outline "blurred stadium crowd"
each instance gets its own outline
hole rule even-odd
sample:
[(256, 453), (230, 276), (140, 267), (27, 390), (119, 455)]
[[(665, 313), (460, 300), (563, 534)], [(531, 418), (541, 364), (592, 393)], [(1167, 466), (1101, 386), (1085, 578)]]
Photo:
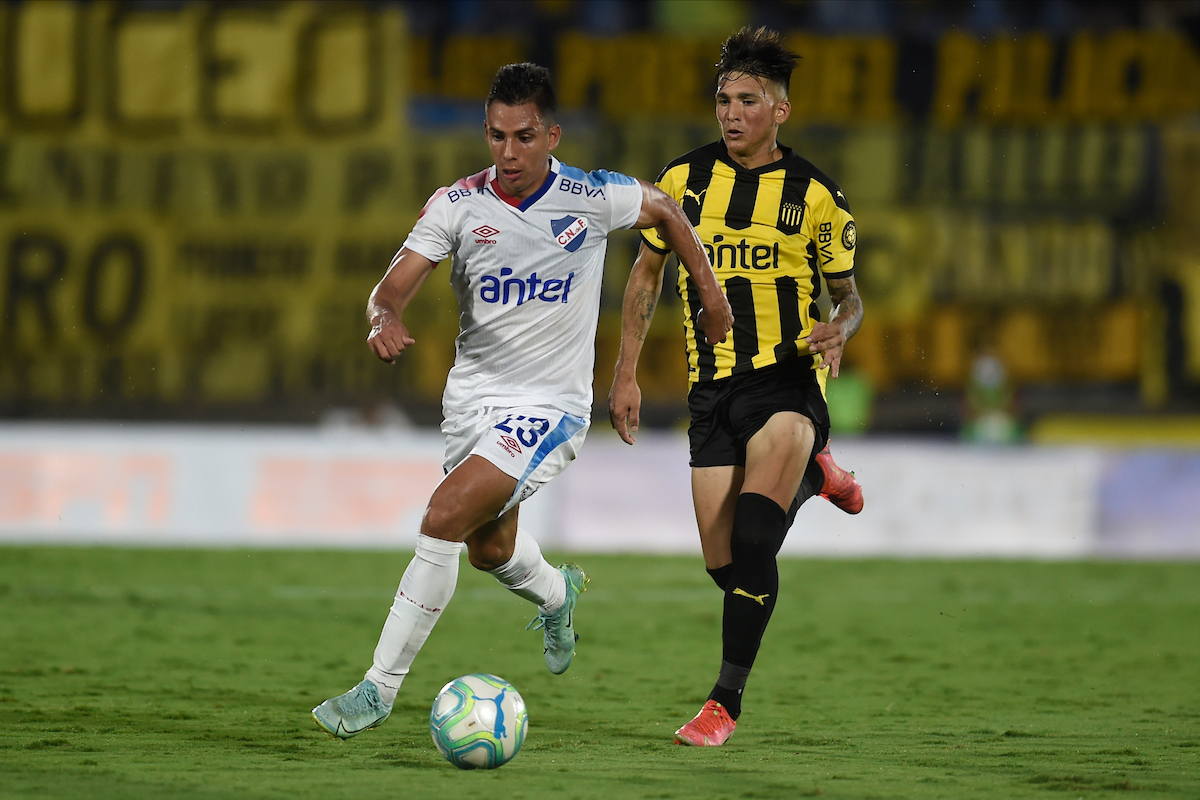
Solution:
[[(559, 83), (564, 162), (652, 179), (671, 158), (714, 138), (712, 68), (725, 35), (746, 23), (780, 28), (803, 58), (792, 84), (793, 115), (780, 137), (841, 184), (858, 219), (858, 279), (867, 319), (846, 353), (847, 374), (830, 388), (835, 425), (847, 430), (926, 432), (1009, 440), (1049, 416), (1090, 411), (1129, 415), (1200, 412), (1200, 2), (768, 1), (474, 0), (351, 3), (63, 2), (30, 0), (0, 4), (0, 304), (0, 417), (315, 421), (335, 407), (377, 416), (396, 406), (418, 422), (434, 421), (457, 321), (449, 286), (435, 281), (424, 287), (408, 320), (419, 344), (399, 369), (379, 366), (365, 347), (364, 301), (432, 190), (489, 165), (479, 129), (484, 94), (499, 64), (530, 59), (552, 67)], [(667, 288), (643, 360), (648, 422), (671, 425), (682, 416), (685, 382), (678, 302)], [(612, 245), (598, 343), (596, 398), (606, 395), (619, 334), (620, 296), (638, 240), (632, 233)]]

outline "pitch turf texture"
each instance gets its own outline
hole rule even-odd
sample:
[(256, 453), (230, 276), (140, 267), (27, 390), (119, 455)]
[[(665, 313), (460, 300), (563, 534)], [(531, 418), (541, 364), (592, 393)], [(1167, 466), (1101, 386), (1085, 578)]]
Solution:
[[(571, 671), (556, 678), (543, 668), (539, 633), (523, 631), (532, 608), (463, 563), (457, 594), (431, 637), (385, 726), (344, 743), (327, 737), (310, 722), (309, 708), (355, 684), (366, 667), (407, 555), (398, 553), (4, 548), (0, 558), (0, 798), (507, 798), (911, 798), (1200, 797), (1200, 564), (853, 561), (787, 560), (781, 563), (782, 596), (749, 689), (742, 724), (724, 749), (683, 748), (672, 744), (672, 731), (699, 709), (718, 668), (720, 597), (696, 558), (580, 556), (593, 580), (576, 613), (581, 643)], [(427, 721), (432, 698), (447, 680), (474, 671), (491, 671), (512, 681), (526, 697), (531, 721), (527, 745), (512, 763), (494, 772), (461, 772), (442, 760), (429, 739)]]

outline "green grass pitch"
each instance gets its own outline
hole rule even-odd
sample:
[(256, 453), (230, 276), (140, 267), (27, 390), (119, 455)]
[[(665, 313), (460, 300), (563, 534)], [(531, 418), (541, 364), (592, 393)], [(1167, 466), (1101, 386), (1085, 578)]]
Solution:
[[(0, 798), (13, 798), (347, 798), (555, 798), (917, 798), (1200, 797), (1200, 564), (783, 560), (780, 601), (751, 681), (739, 730), (723, 749), (674, 746), (672, 731), (699, 710), (719, 666), (720, 597), (697, 557), (577, 556), (593, 578), (576, 614), (582, 641), (570, 672), (552, 677), (542, 663), (540, 633), (523, 631), (533, 609), (463, 562), (457, 594), (422, 652), (387, 724), (344, 743), (322, 735), (308, 717), (311, 706), (354, 685), (366, 667), (407, 556), (401, 553), (1, 547), (0, 569)], [(494, 672), (514, 682), (527, 701), (531, 723), (527, 745), (512, 763), (493, 772), (461, 772), (440, 759), (428, 735), (431, 699), (447, 680), (474, 671)]]

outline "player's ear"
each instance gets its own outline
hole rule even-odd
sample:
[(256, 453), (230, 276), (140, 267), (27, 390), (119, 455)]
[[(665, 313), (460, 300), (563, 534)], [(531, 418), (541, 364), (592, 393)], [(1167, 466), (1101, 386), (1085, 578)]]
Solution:
[(557, 146), (561, 137), (561, 127), (557, 124), (553, 124), (548, 131), (549, 145), (549, 150), (553, 151)]
[(774, 121), (776, 125), (782, 124), (789, 118), (791, 109), (790, 102), (785, 99), (776, 106), (775, 113), (775, 117)]

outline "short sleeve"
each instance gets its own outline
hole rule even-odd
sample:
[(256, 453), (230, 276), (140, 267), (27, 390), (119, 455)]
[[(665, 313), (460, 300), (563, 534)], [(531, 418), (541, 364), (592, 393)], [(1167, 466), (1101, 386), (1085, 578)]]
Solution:
[(451, 228), (450, 219), (451, 200), (447, 196), (450, 191), (449, 187), (443, 187), (432, 195), (421, 212), (417, 222), (404, 243), (404, 247), (421, 255), (436, 263), (448, 257), (455, 247), (454, 233)]
[[(655, 185), (674, 199), (676, 203), (680, 203), (683, 193), (684, 184), (682, 177), (686, 172), (686, 167), (665, 170)], [(660, 254), (666, 254), (672, 250), (660, 236), (655, 227), (642, 229), (641, 234), (643, 240), (651, 249)]]
[(819, 267), (822, 274), (826, 279), (853, 276), (856, 239), (855, 223), (844, 196), (838, 187), (815, 182), (808, 199), (810, 204), (805, 224), (809, 228), (808, 234), (817, 247)]
[(624, 174), (605, 170), (595, 170), (588, 174), (589, 183), (606, 187), (608, 192), (609, 215), (609, 230), (628, 229), (636, 223), (640, 215), (642, 203), (642, 186), (633, 178)]

